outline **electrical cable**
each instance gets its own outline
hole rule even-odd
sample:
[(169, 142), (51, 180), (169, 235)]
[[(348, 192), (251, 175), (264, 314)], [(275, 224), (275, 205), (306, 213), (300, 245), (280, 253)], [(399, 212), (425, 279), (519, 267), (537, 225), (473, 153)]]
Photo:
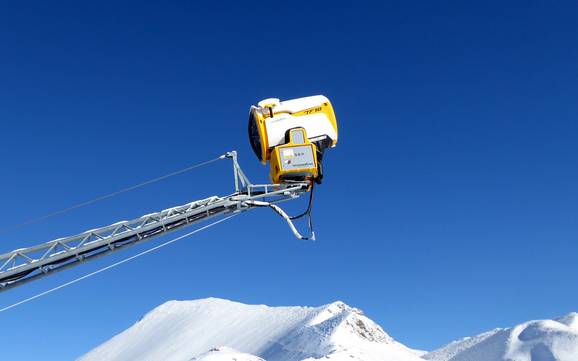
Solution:
[(308, 204), (307, 210), (302, 213), (298, 215), (289, 217), (291, 220), (295, 220), (304, 217), (302, 216), (310, 215), (312, 211), (313, 198), (314, 190), (314, 184), (316, 183), (311, 183), (311, 189)]
[(308, 205), (306, 211), (300, 214), (295, 216), (289, 217), (290, 220), (294, 220), (299, 219), (305, 216), (307, 216), (308, 220), (308, 227), (312, 236), (307, 238), (310, 239), (315, 240), (315, 232), (313, 227), (312, 214), (314, 192), (315, 186), (314, 188), (315, 183), (313, 181), (311, 184), (311, 188)]
[(315, 232), (312, 227), (311, 217), (309, 214), (309, 226), (310, 236), (304, 236), (298, 231), (293, 222), (290, 216), (288, 216), (284, 210), (280, 207), (270, 202), (260, 201), (256, 201), (247, 201), (246, 204), (257, 207), (267, 207), (271, 208), (271, 209), (285, 220), (295, 236), (302, 240), (316, 240)]

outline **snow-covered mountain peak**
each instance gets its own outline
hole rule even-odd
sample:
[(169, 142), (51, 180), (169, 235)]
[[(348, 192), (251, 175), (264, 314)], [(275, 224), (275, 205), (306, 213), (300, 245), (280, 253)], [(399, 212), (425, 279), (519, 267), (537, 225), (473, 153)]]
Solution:
[(576, 361), (578, 358), (578, 329), (575, 328), (575, 316), (568, 315), (557, 320), (541, 320), (526, 322), (511, 329), (504, 356), (507, 359), (527, 361)]
[(342, 337), (342, 334), (352, 335), (371, 342), (393, 342), (393, 339), (388, 335), (376, 324), (364, 315), (362, 311), (356, 308), (351, 307), (341, 301), (337, 301), (328, 305), (320, 307), (318, 313), (308, 322), (308, 326), (317, 328), (320, 331), (328, 335), (332, 335), (335, 337)]
[(320, 324), (341, 314), (345, 311), (354, 310), (341, 301), (336, 301), (336, 302), (320, 307), (316, 314), (308, 323), (309, 326), (314, 326)]
[(319, 308), (319, 312), (309, 321), (309, 325), (312, 326), (319, 324), (340, 314), (345, 311), (354, 310), (341, 301), (337, 301), (330, 304), (323, 306)]
[(501, 328), (455, 341), (440, 349), (429, 353), (413, 350), (397, 342), (361, 311), (340, 301), (318, 307), (271, 307), (263, 305), (248, 305), (215, 298), (193, 301), (169, 301), (156, 308), (131, 327), (80, 358), (81, 361), (265, 361), (499, 361), (578, 361), (578, 313), (571, 313), (557, 319), (530, 321), (511, 328)]
[(454, 341), (443, 347), (439, 349), (426, 354), (422, 356), (424, 359), (434, 361), (447, 361), (452, 359), (456, 356), (481, 343), (487, 339), (504, 330), (500, 328), (495, 329), (476, 336), (469, 337), (465, 337), (461, 339)]
[(578, 331), (578, 313), (576, 312), (572, 312), (555, 320), (569, 327)]
[[(192, 360), (199, 361), (228, 360), (229, 354), (236, 352), (257, 356), (268, 361), (294, 361), (328, 359), (335, 360), (394, 361), (421, 361), (416, 352), (395, 341), (359, 310), (338, 301), (321, 307), (271, 307), (263, 305), (248, 305), (221, 299), (210, 298), (194, 301), (170, 301), (154, 309), (133, 326), (82, 357), (81, 361), (104, 360), (112, 361), (145, 360), (186, 361)], [(246, 361), (240, 355), (237, 361)]]
[(423, 356), (426, 360), (437, 361), (578, 361), (578, 330), (576, 326), (577, 314), (572, 313), (558, 319), (552, 320), (539, 320), (526, 322), (511, 328), (494, 330), (480, 335), (453, 342), (440, 349)]

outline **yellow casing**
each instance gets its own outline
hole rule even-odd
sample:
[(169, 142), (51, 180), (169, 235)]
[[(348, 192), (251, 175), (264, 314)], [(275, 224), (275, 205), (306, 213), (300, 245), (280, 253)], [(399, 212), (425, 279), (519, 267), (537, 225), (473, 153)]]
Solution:
[(266, 164), (271, 158), (272, 152), (269, 143), (265, 120), (269, 118), (282, 114), (289, 114), (294, 117), (301, 117), (321, 113), (325, 115), (334, 129), (336, 135), (332, 141), (331, 147), (335, 147), (337, 143), (338, 128), (335, 114), (331, 102), (323, 96), (324, 100), (312, 107), (294, 112), (289, 111), (280, 106), (276, 106), (276, 103), (267, 104), (263, 104), (259, 107), (252, 107), (250, 114), (252, 119), (254, 119), (257, 127), (260, 140), (260, 151), (262, 156), (261, 160), (262, 164)]
[(251, 116), (254, 117), (257, 127), (260, 140), (261, 138), (260, 144), (261, 150), (261, 154), (265, 155), (261, 160), (261, 162), (264, 166), (266, 164), (268, 159), (270, 159), (270, 154), (268, 146), (268, 141), (267, 134), (265, 126), (265, 117), (259, 108), (251, 108)]
[[(317, 156), (317, 147), (309, 141), (303, 128), (297, 128), (302, 131), (304, 135), (304, 143), (293, 143), (293, 131), (290, 132), (290, 139), (289, 143), (277, 146), (270, 153), (270, 178), (274, 184), (279, 184), (287, 180), (294, 180), (298, 181), (313, 180), (318, 177)], [(283, 170), (281, 152), (286, 149), (291, 148), (295, 148), (297, 147), (310, 147), (313, 160), (313, 166), (301, 168), (295, 168), (288, 170)]]

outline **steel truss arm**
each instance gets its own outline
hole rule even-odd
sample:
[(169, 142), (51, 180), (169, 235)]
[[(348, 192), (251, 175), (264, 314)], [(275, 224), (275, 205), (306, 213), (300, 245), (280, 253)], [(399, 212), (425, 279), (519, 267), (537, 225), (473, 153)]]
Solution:
[(85, 261), (110, 253), (126, 246), (133, 245), (217, 216), (246, 211), (262, 205), (262, 202), (275, 203), (296, 198), (309, 190), (309, 183), (253, 185), (244, 174), (237, 161), (236, 151), (225, 154), (222, 158), (231, 158), (233, 162), (236, 192), (227, 196), (214, 196), (154, 213), (148, 214), (133, 220), (119, 222), (108, 226), (86, 231), (77, 235), (58, 239), (35, 246), (20, 249), (0, 255), (0, 292), (38, 278), (79, 264)]

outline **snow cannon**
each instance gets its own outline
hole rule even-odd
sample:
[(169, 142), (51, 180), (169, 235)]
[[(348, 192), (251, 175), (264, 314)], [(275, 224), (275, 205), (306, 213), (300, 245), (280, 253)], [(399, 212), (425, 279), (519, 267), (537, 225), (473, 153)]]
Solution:
[(335, 114), (331, 103), (324, 95), (313, 96), (283, 101), (276, 98), (271, 98), (260, 101), (257, 106), (252, 106), (250, 110), (248, 129), (251, 146), (257, 157), (264, 165), (270, 162), (270, 176), (273, 183), (277, 184), (295, 182), (314, 181), (320, 185), (323, 177), (322, 161), (325, 150), (336, 146), (338, 139), (338, 129)]

